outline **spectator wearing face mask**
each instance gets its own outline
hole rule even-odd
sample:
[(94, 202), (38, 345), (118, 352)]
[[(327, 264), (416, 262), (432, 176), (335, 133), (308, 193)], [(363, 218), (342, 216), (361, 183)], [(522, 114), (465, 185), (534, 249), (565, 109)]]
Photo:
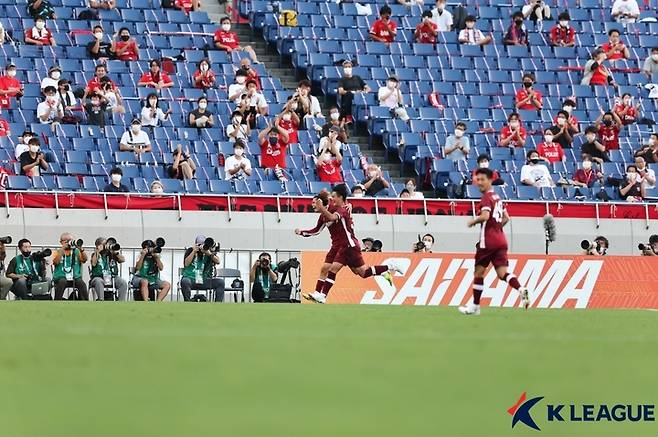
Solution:
[(220, 23), (220, 28), (215, 31), (214, 38), (215, 48), (221, 50), (225, 51), (230, 54), (234, 51), (243, 51), (247, 53), (255, 63), (258, 63), (257, 55), (251, 46), (240, 46), (239, 39), (237, 33), (231, 31), (231, 20), (227, 17), (223, 17)]
[(56, 88), (52, 86), (49, 86), (44, 89), (45, 98), (37, 107), (37, 116), (41, 124), (53, 124), (60, 123), (64, 115), (62, 106), (56, 94)]
[(159, 195), (164, 193), (164, 188), (161, 182), (159, 181), (153, 181), (150, 185), (150, 193)]
[(20, 159), (21, 174), (29, 177), (40, 176), (42, 171), (47, 171), (49, 167), (44, 155), (40, 150), (39, 140), (35, 138), (32, 138), (29, 143), (29, 150), (21, 154)]
[(645, 192), (645, 187), (643, 183), (643, 178), (638, 174), (636, 165), (628, 165), (626, 171), (626, 180), (619, 188), (620, 197), (628, 202), (641, 202), (646, 195)]
[(102, 26), (96, 25), (93, 29), (94, 40), (88, 43), (86, 47), (88, 56), (95, 60), (106, 61), (115, 57), (115, 54), (112, 50), (112, 44), (106, 38)]
[(550, 8), (545, 1), (541, 0), (527, 0), (527, 4), (522, 7), (521, 13), (524, 19), (529, 19), (534, 22), (540, 22), (544, 20), (551, 20), (551, 13)]
[(610, 162), (610, 159), (606, 151), (606, 146), (597, 140), (598, 130), (596, 126), (588, 126), (585, 131), (585, 140), (581, 147), (581, 151), (583, 159), (589, 159), (601, 165), (604, 162)]
[(537, 150), (530, 150), (527, 155), (528, 163), (521, 168), (520, 180), (522, 184), (539, 188), (546, 187), (553, 187), (555, 184), (546, 165), (540, 163), (541, 159)]
[(508, 117), (508, 123), (501, 130), (499, 144), (504, 147), (524, 147), (526, 142), (527, 132), (521, 123), (519, 113), (511, 113)]
[(329, 116), (326, 123), (321, 127), (316, 125), (315, 128), (321, 135), (323, 137), (328, 136), (330, 128), (334, 127), (338, 127), (338, 140), (343, 143), (347, 143), (348, 139), (348, 133), (345, 124), (345, 120), (340, 118), (340, 113), (338, 108), (333, 105), (330, 109)]
[(120, 167), (114, 167), (110, 172), (110, 183), (106, 185), (103, 191), (105, 192), (124, 193), (130, 192), (127, 186), (121, 183), (123, 173)]
[(282, 169), (286, 169), (286, 153), (289, 142), (288, 133), (280, 128), (276, 125), (262, 129), (258, 137), (258, 142), (261, 148), (261, 167), (267, 169), (274, 169), (278, 168)]
[(202, 89), (206, 90), (214, 87), (216, 82), (216, 76), (210, 67), (210, 63), (208, 59), (204, 59), (198, 62), (197, 69), (193, 75), (194, 84), (195, 88)]
[(417, 191), (416, 181), (414, 179), (410, 178), (405, 181), (405, 188), (409, 194), (409, 198), (416, 199), (423, 199), (425, 194), (421, 193), (423, 192)]
[(148, 135), (142, 128), (140, 119), (133, 119), (131, 123), (130, 129), (124, 132), (120, 140), (120, 151), (130, 151), (135, 153), (138, 158), (143, 153), (151, 152), (152, 146)]
[(389, 108), (392, 115), (406, 122), (410, 119), (404, 106), (402, 93), (400, 89), (400, 83), (396, 76), (390, 76), (387, 81), (385, 86), (379, 88), (378, 93), (378, 98), (380, 105)]
[(251, 66), (251, 62), (250, 58), (245, 57), (240, 60), (240, 69), (244, 71), (247, 75), (247, 81), (252, 80), (256, 82), (257, 90), (262, 91), (261, 79), (257, 71)]
[(566, 161), (566, 157), (564, 153), (563, 149), (559, 143), (555, 142), (555, 137), (552, 129), (550, 127), (544, 131), (544, 141), (536, 147), (539, 154), (540, 158), (549, 163), (562, 162)]
[(145, 104), (141, 112), (141, 118), (142, 126), (156, 127), (161, 125), (162, 122), (169, 120), (169, 115), (173, 112), (170, 107), (165, 113), (160, 107), (158, 95), (156, 93), (150, 93), (147, 97)]
[(285, 131), (288, 136), (288, 143), (291, 144), (298, 143), (298, 131), (300, 123), (300, 119), (292, 107), (297, 104), (292, 99), (287, 101), (283, 109), (283, 112), (276, 118), (275, 123), (279, 129)]
[(197, 108), (190, 112), (188, 118), (188, 122), (190, 127), (195, 127), (200, 129), (207, 128), (212, 128), (214, 125), (214, 115), (207, 109), (208, 101), (206, 97), (202, 97), (198, 99)]
[(34, 19), (56, 19), (56, 15), (55, 10), (53, 6), (50, 1), (46, 0), (28, 0), (27, 13)]
[(244, 179), (252, 174), (252, 168), (250, 160), (244, 156), (245, 149), (245, 145), (244, 141), (239, 139), (240, 140), (235, 141), (233, 148), (234, 154), (226, 159), (224, 170), (226, 180), (231, 180), (235, 179), (240, 180)]
[(449, 159), (455, 162), (466, 159), (470, 151), (470, 139), (465, 135), (466, 129), (466, 123), (460, 122), (455, 125), (454, 133), (447, 137), (444, 149), (444, 158)]
[(198, 11), (201, 7), (200, 0), (176, 0), (175, 7), (184, 12), (188, 14), (193, 11)]
[(606, 151), (613, 150), (617, 150), (620, 148), (619, 143), (619, 134), (623, 125), (618, 116), (614, 112), (608, 111), (607, 112), (601, 109), (601, 114), (595, 122), (595, 124), (598, 130), (598, 135), (602, 143), (605, 147)]
[(645, 188), (651, 189), (655, 188), (656, 184), (656, 176), (655, 171), (647, 166), (646, 162), (642, 156), (635, 156), (635, 166), (639, 177), (642, 178), (642, 183)]
[(78, 103), (74, 93), (71, 89), (69, 80), (65, 79), (60, 79), (57, 84), (58, 92), (57, 96), (63, 107), (66, 116), (77, 117), (72, 113), (78, 109)]
[(359, 198), (363, 198), (365, 195), (365, 189), (363, 185), (361, 184), (356, 184), (351, 190), (352, 197)]
[(531, 73), (525, 73), (522, 78), (523, 88), (518, 89), (516, 93), (516, 108), (520, 110), (541, 110), (543, 107), (543, 99), (540, 91), (533, 89), (533, 86), (535, 82), (535, 76)]
[(174, 85), (172, 80), (165, 72), (161, 71), (161, 65), (160, 61), (156, 60), (151, 60), (149, 63), (150, 68), (149, 71), (144, 73), (139, 79), (138, 86), (152, 87), (159, 91), (164, 88), (169, 88)]
[(432, 21), (432, 12), (428, 10), (423, 12), (422, 16), (421, 21), (416, 27), (414, 33), (414, 39), (417, 43), (430, 44), (435, 44), (437, 39), (438, 32), (438, 28), (437, 24)]
[(394, 41), (397, 34), (397, 23), (391, 19), (392, 12), (390, 6), (386, 5), (381, 7), (379, 12), (380, 18), (374, 22), (370, 29), (369, 35), (373, 41), (382, 42), (388, 44), (392, 43)]
[(324, 118), (319, 101), (315, 96), (311, 95), (311, 83), (307, 80), (300, 81), (297, 89), (293, 97), (296, 101), (297, 106), (293, 108), (301, 119), (307, 116), (319, 118)]
[(512, 16), (512, 22), (505, 35), (503, 40), (503, 44), (506, 45), (528, 46), (528, 33), (525, 28), (523, 23), (524, 21), (524, 15), (521, 11), (516, 11)]
[(635, 123), (637, 120), (638, 112), (641, 107), (640, 101), (634, 105), (632, 96), (628, 93), (624, 93), (621, 99), (615, 99), (615, 105), (613, 110), (616, 115), (622, 120), (623, 125), (629, 125)]
[(46, 26), (45, 20), (42, 18), (37, 18), (35, 21), (35, 26), (25, 31), (25, 43), (27, 44), (41, 46), (56, 46), (56, 43), (52, 34), (52, 33)]
[(339, 133), (340, 131), (338, 127), (334, 126), (328, 130), (327, 136), (321, 138), (319, 144), (317, 152), (318, 156), (328, 152), (333, 156), (336, 156), (340, 154), (342, 150), (343, 144), (339, 139)]
[(345, 123), (353, 123), (352, 110), (352, 105), (355, 92), (356, 93), (369, 93), (371, 89), (360, 76), (351, 74), (353, 66), (351, 61), (347, 60), (343, 62), (343, 77), (339, 80), (338, 87), (338, 92), (341, 109), (341, 118), (344, 119)]
[(23, 86), (20, 80), (16, 78), (17, 72), (15, 64), (14, 65), (11, 61), (6, 67), (4, 75), (0, 76), (0, 109), (9, 109), (11, 106), (12, 99), (16, 97), (22, 97), (23, 93)]
[(87, 117), (87, 123), (91, 125), (96, 125), (101, 127), (105, 127), (106, 123), (107, 105), (107, 101), (100, 94), (93, 92), (89, 97), (90, 101), (83, 105), (85, 109)]
[(388, 189), (390, 185), (388, 181), (385, 179), (381, 170), (376, 164), (370, 164), (367, 168), (367, 178), (362, 181), (361, 184), (364, 187), (366, 196), (374, 196), (383, 190)]
[(446, 0), (437, 0), (435, 6), (431, 11), (432, 15), (432, 21), (436, 24), (438, 32), (451, 32), (453, 25), (453, 16), (446, 8)]
[(590, 60), (585, 65), (583, 78), (581, 81), (581, 85), (587, 85), (608, 86), (606, 85), (617, 86), (610, 71), (603, 63), (606, 61), (606, 53), (602, 50), (598, 49), (593, 52)]
[(634, 157), (642, 156), (647, 163), (658, 163), (658, 134), (653, 133), (655, 134), (651, 134), (645, 145), (644, 145), (634, 153)]
[(413, 243), (413, 253), (433, 253), (432, 248), (435, 241), (433, 236), (430, 233), (423, 235), (421, 239), (422, 247), (417, 243)]
[(620, 31), (616, 29), (611, 29), (608, 33), (609, 41), (605, 43), (601, 46), (601, 50), (606, 54), (606, 59), (609, 61), (615, 61), (621, 59), (630, 59), (630, 51), (620, 39)]
[(128, 28), (123, 27), (119, 30), (117, 38), (112, 44), (111, 50), (116, 54), (117, 59), (124, 61), (132, 61), (139, 60), (139, 47), (135, 39), (131, 37), (130, 32)]
[(616, 20), (617, 22), (622, 24), (635, 23), (638, 18), (639, 18), (640, 12), (639, 6), (636, 0), (615, 0), (612, 6), (611, 13), (612, 18)]
[(569, 25), (570, 19), (569, 13), (565, 11), (558, 16), (558, 22), (550, 31), (550, 45), (557, 47), (571, 47), (575, 46), (575, 29)]
[(653, 75), (658, 73), (658, 47), (653, 47), (649, 55), (645, 60), (643, 64), (642, 71), (650, 80), (653, 76)]
[(226, 134), (230, 142), (236, 142), (237, 140), (248, 141), (251, 134), (251, 129), (249, 123), (243, 123), (243, 117), (242, 113), (238, 111), (234, 111), (231, 118), (231, 123), (227, 125), (226, 130)]
[(173, 153), (173, 163), (167, 167), (167, 171), (168, 177), (172, 179), (187, 180), (194, 179), (196, 170), (196, 166), (189, 153), (189, 149), (183, 151), (181, 143), (180, 145), (179, 143)]
[(602, 180), (603, 176), (602, 173), (597, 170), (593, 169), (592, 161), (588, 158), (585, 158), (581, 164), (581, 168), (576, 171), (573, 176), (572, 183), (575, 187), (591, 188), (597, 181)]
[(247, 77), (247, 73), (243, 70), (238, 70), (235, 75), (235, 82), (229, 86), (228, 93), (228, 98), (236, 104), (239, 104), (241, 100), (243, 95), (246, 95), (247, 89), (246, 85)]
[[(490, 168), (490, 157), (486, 154), (482, 154), (477, 157), (477, 168), (473, 169), (471, 173), (471, 183), (474, 184), (476, 183), (476, 173), (479, 168)], [(492, 185), (504, 185), (505, 183), (500, 177), (499, 173), (496, 170), (492, 169), (493, 174), (492, 177)]]
[(254, 116), (255, 117), (259, 115), (264, 116), (268, 115), (268, 104), (263, 94), (259, 92), (257, 86), (256, 82), (252, 79), (248, 79), (246, 83), (247, 90), (246, 95), (250, 109)]
[(475, 28), (476, 22), (476, 17), (472, 15), (466, 16), (465, 22), (466, 28), (459, 31), (458, 40), (460, 44), (476, 45), (483, 46), (491, 43), (493, 39), (491, 35), (485, 36), (480, 29)]
[(343, 182), (342, 169), (342, 156), (339, 151), (335, 156), (330, 151), (325, 151), (316, 158), (316, 169), (320, 181), (335, 184)]
[(572, 147), (573, 140), (573, 136), (575, 133), (572, 129), (572, 125), (568, 123), (569, 118), (569, 114), (564, 110), (560, 110), (557, 114), (556, 120), (556, 124), (550, 128), (553, 135), (553, 141), (559, 144), (563, 149)]
[(40, 87), (42, 91), (49, 86), (57, 88), (58, 87), (58, 83), (61, 77), (61, 70), (59, 66), (55, 65), (50, 68), (48, 72), (48, 76), (44, 77), (40, 83)]
[[(25, 130), (22, 135), (18, 137), (18, 142), (15, 146), (15, 150), (14, 150), (16, 161), (20, 160), (21, 154), (29, 150), (29, 141), (36, 136), (29, 130)], [(40, 144), (37, 137), (37, 144)]]
[[(566, 112), (567, 116), (567, 121), (570, 135), (573, 137), (580, 132), (579, 120), (573, 115), (573, 111), (576, 107), (575, 101), (571, 98), (566, 98), (561, 109)], [(554, 124), (558, 126), (558, 120), (559, 112), (554, 119)]]

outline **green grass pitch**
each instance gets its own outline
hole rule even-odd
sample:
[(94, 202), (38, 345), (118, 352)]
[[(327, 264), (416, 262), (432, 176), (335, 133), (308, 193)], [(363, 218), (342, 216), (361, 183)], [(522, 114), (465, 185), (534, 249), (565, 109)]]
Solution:
[[(380, 436), (657, 436), (657, 423), (548, 423), (545, 417), (545, 403), (655, 403), (658, 399), (658, 313), (646, 311), (484, 309), (480, 318), (460, 316), (454, 308), (315, 305), (256, 305), (6, 302), (0, 303), (0, 433), (3, 437), (264, 436), (303, 437)], [(541, 433), (519, 425), (513, 430), (507, 410), (523, 392), (547, 398), (532, 411)]]

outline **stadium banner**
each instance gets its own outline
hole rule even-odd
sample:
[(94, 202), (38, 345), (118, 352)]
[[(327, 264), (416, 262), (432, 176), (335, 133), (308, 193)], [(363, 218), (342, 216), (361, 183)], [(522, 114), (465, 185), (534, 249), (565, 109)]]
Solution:
[[(658, 257), (607, 256), (603, 257), (569, 256), (515, 255), (510, 255), (509, 270), (517, 276), (521, 284), (529, 288), (532, 308), (649, 308), (658, 309), (658, 281), (655, 276), (658, 271)], [(355, 275), (346, 266), (341, 270), (328, 297), (328, 303), (345, 304), (425, 305), (458, 306), (471, 299), (474, 262), (472, 254), (363, 253), (366, 265), (380, 265), (394, 260), (405, 273), (394, 277), (395, 289), (380, 277), (363, 279)], [(519, 294), (498, 278), (491, 267), (485, 275), (482, 302), (483, 306), (508, 307), (520, 306)], [(325, 256), (323, 252), (306, 251), (302, 253), (302, 291), (308, 292), (314, 289)]]

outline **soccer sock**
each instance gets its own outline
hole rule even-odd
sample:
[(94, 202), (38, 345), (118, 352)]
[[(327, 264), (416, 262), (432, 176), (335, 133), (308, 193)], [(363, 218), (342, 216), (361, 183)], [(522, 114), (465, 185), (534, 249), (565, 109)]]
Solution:
[(322, 293), (326, 295), (327, 295), (334, 284), (336, 276), (336, 273), (332, 272), (329, 272), (326, 279), (325, 279), (323, 288)]
[(474, 277), (473, 294), (473, 302), (476, 306), (480, 304), (480, 300), (483, 290), (483, 288), (484, 278), (480, 277), (476, 277), (475, 279)]
[(515, 275), (508, 273), (506, 273), (503, 279), (506, 282), (513, 288), (518, 291), (521, 287), (521, 286), (518, 280)]
[(368, 278), (368, 277), (381, 275), (387, 271), (389, 270), (388, 266), (380, 265), (376, 266), (372, 266), (366, 269), (363, 275), (363, 278)]
[(315, 291), (319, 293), (322, 293), (325, 282), (325, 280), (323, 279), (318, 279), (316, 283)]

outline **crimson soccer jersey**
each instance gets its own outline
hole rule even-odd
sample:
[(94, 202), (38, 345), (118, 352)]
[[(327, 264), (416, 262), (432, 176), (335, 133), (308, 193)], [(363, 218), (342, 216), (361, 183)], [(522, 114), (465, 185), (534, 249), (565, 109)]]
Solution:
[(381, 19), (377, 19), (373, 24), (370, 30), (370, 34), (374, 35), (380, 38), (384, 39), (385, 42), (393, 42), (395, 37), (395, 33), (397, 29), (397, 24), (390, 19), (388, 23), (388, 28), (385, 22)]
[[(535, 95), (536, 100), (542, 103), (542, 95), (540, 91), (534, 90), (530, 91), (522, 88), (516, 91), (516, 103), (525, 99), (529, 96), (531, 92)], [(536, 110), (538, 109), (535, 105), (529, 102), (517, 108), (523, 110)]]
[[(511, 129), (507, 124), (501, 130), (500, 137), (501, 135), (501, 140), (509, 138), (513, 133)], [(525, 140), (527, 136), (527, 131), (523, 126), (519, 126), (518, 131), (520, 139)], [(509, 144), (509, 146), (518, 147), (522, 147), (521, 141), (517, 140), (512, 140)]]
[(507, 241), (503, 230), (503, 226), (502, 222), (505, 209), (503, 203), (498, 195), (492, 190), (483, 194), (479, 204), (479, 213), (486, 210), (490, 211), (490, 216), (488, 220), (481, 224), (481, 230), (479, 242), (479, 248), (484, 249), (507, 248)]
[(328, 224), (328, 227), (332, 241), (332, 246), (343, 248), (347, 248), (354, 247), (360, 250), (360, 244), (354, 233), (353, 221), (351, 211), (346, 204), (341, 207), (336, 209), (335, 214), (340, 218)]
[(289, 138), (287, 142), (291, 144), (294, 143), (298, 143), (298, 131), (299, 125), (292, 120), (288, 121), (281, 120), (279, 123), (279, 128), (287, 132)]
[(437, 31), (438, 27), (436, 24), (430, 21), (429, 23), (422, 23), (417, 25), (416, 29), (419, 33), (418, 38), (418, 43), (423, 43), (436, 44), (436, 37), (433, 31)]
[(553, 142), (549, 145), (544, 142), (542, 142), (537, 148), (539, 155), (548, 159), (552, 163), (559, 162), (563, 160), (564, 156), (564, 151), (559, 143)]
[(615, 105), (614, 110), (618, 114), (625, 110), (628, 106), (628, 109), (625, 115), (620, 117), (625, 125), (634, 123), (637, 116), (637, 112), (635, 107), (631, 105), (627, 106), (622, 103)]
[(237, 33), (229, 31), (228, 32), (218, 28), (214, 35), (214, 41), (221, 44), (221, 45), (230, 47), (233, 50), (239, 47), (239, 41)]
[(620, 148), (619, 141), (619, 134), (620, 130), (618, 126), (614, 125), (608, 127), (602, 124), (599, 128), (598, 133), (602, 143), (605, 147), (606, 151), (611, 150), (616, 150)]

